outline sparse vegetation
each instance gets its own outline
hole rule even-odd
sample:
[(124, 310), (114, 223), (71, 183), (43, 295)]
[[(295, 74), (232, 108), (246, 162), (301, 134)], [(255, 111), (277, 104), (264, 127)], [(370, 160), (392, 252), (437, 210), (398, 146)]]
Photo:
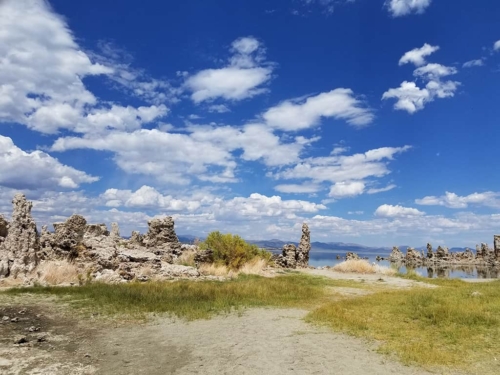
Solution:
[(498, 340), (500, 336), (500, 282), (470, 284), (459, 280), (432, 280), (441, 287), (433, 289), (417, 289), (402, 291), (387, 291), (354, 299), (349, 299), (328, 303), (309, 314), (308, 321), (320, 323), (356, 336), (371, 338), (381, 342), (380, 351), (387, 353), (396, 353), (404, 363), (412, 363), (428, 367), (443, 366), (478, 371), (478, 373), (498, 373), (498, 359), (500, 355)]
[(78, 283), (83, 276), (81, 275), (82, 270), (80, 270), (73, 264), (69, 262), (65, 261), (48, 261), (50, 262), (45, 262), (40, 265), (37, 270), (37, 274), (40, 281), (44, 282), (50, 285), (56, 285), (74, 283)]
[(175, 264), (194, 267), (196, 266), (194, 259), (196, 254), (196, 250), (186, 250), (176, 259)]
[(250, 275), (242, 275), (232, 280), (223, 282), (213, 281), (199, 281), (159, 282), (116, 284), (94, 283), (77, 287), (40, 287), (12, 289), (4, 293), (11, 294), (48, 294), (62, 297), (76, 307), (88, 308), (110, 314), (125, 314), (168, 313), (188, 319), (208, 318), (212, 315), (246, 307), (261, 307), (265, 306), (286, 307), (304, 307), (316, 305), (327, 298), (332, 293), (323, 286), (336, 285), (336, 281), (323, 278), (294, 274), (269, 279)]
[(361, 259), (357, 260), (347, 260), (334, 266), (333, 269), (338, 272), (348, 273), (350, 272), (354, 273), (369, 274), (374, 274), (395, 275), (396, 271), (390, 268), (377, 265), (371, 265), (368, 261)]
[(256, 245), (250, 244), (245, 241), (239, 236), (230, 234), (223, 234), (218, 231), (210, 233), (205, 240), (199, 244), (201, 249), (212, 249), (214, 253), (214, 263), (217, 265), (224, 265), (233, 270), (238, 270), (246, 263), (257, 257), (268, 262), (272, 255), (267, 251), (259, 249)]

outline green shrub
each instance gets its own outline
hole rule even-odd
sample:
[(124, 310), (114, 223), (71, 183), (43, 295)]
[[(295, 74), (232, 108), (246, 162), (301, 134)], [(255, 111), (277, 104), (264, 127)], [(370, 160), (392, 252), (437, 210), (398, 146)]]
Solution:
[(206, 239), (199, 245), (201, 249), (209, 249), (213, 250), (214, 259), (214, 263), (218, 264), (222, 264), (232, 269), (240, 269), (244, 264), (257, 257), (262, 258), (269, 262), (272, 253), (260, 249), (255, 245), (248, 243), (239, 236), (230, 234), (223, 234), (218, 231), (214, 231), (209, 234)]

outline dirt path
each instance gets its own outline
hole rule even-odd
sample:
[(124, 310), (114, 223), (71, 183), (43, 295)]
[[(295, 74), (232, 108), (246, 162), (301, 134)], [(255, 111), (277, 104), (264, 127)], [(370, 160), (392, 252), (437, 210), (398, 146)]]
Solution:
[(374, 349), (361, 340), (334, 333), (328, 329), (315, 327), (305, 323), (302, 319), (308, 312), (294, 309), (254, 309), (245, 311), (241, 316), (234, 314), (189, 323), (160, 318), (154, 323), (138, 326), (129, 326), (108, 331), (97, 337), (95, 342), (96, 356), (100, 356), (98, 374), (152, 374), (254, 374), (258, 375), (293, 374), (343, 374), (348, 375), (429, 374), (421, 370), (403, 366), (376, 353)]
[[(34, 297), (24, 296), (22, 301), (1, 302), (3, 316), (19, 317), (17, 322), (5, 321), (0, 324), (0, 374), (5, 375), (82, 375), (105, 374), (122, 375), (143, 374), (154, 375), (177, 374), (252, 374), (261, 375), (292, 374), (347, 374), (351, 375), (416, 374), (428, 374), (421, 370), (404, 366), (376, 353), (374, 347), (361, 340), (335, 333), (326, 328), (316, 327), (302, 321), (308, 311), (293, 309), (251, 309), (240, 313), (218, 316), (211, 319), (191, 322), (163, 317), (144, 323), (118, 323), (96, 318), (90, 313), (84, 317), (75, 316), (72, 310), (53, 302)], [(14, 343), (17, 336), (26, 336), (27, 342), (19, 344)], [(35, 327), (36, 331), (30, 332), (30, 327)]]

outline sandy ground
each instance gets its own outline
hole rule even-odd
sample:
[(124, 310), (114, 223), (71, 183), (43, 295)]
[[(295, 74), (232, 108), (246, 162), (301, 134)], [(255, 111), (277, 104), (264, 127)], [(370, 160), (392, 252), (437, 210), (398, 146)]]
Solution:
[(328, 329), (318, 328), (305, 323), (302, 319), (308, 312), (294, 309), (254, 309), (245, 311), (241, 316), (234, 314), (188, 323), (166, 319), (160, 319), (155, 322), (141, 326), (123, 327), (96, 337), (95, 345), (102, 351), (99, 374), (257, 374), (345, 374), (356, 375), (367, 374), (371, 375), (394, 374), (427, 374), (423, 370), (403, 366), (374, 352), (374, 348), (360, 340), (343, 335), (335, 334)]
[[(314, 326), (303, 322), (308, 311), (293, 309), (252, 309), (233, 314), (217, 316), (211, 319), (191, 322), (165, 317), (156, 317), (145, 323), (106, 320), (89, 313), (85, 316), (75, 316), (74, 311), (46, 297), (23, 296), (14, 298), (0, 295), (0, 374), (11, 375), (27, 374), (34, 375), (74, 375), (113, 374), (124, 375), (147, 374), (155, 375), (174, 374), (251, 374), (266, 375), (289, 374), (347, 374), (351, 375), (416, 374), (430, 374), (420, 369), (403, 366), (395, 360), (377, 353), (374, 345), (363, 340), (336, 333), (327, 328)], [(408, 288), (418, 285), (432, 287), (432, 285), (394, 277), (375, 275), (344, 274), (331, 271), (310, 269), (303, 272), (315, 275), (355, 281), (392, 288)], [(355, 298), (372, 292), (361, 288), (337, 287), (334, 292)], [(25, 343), (15, 344), (16, 339), (23, 336), (27, 339)], [(15, 322), (11, 322), (12, 317), (19, 319)], [(9, 316), (8, 322), (2, 316)]]
[[(37, 304), (3, 304), (1, 315), (16, 316), (21, 319), (15, 323), (9, 322), (0, 323), (0, 373), (5, 375), (34, 374), (40, 375), (143, 374), (159, 375), (170, 374), (337, 374), (363, 375), (402, 374), (428, 374), (422, 370), (404, 366), (375, 352), (375, 347), (362, 340), (335, 333), (326, 328), (312, 326), (302, 320), (308, 311), (293, 309), (251, 309), (243, 312), (219, 316), (212, 319), (191, 322), (163, 317), (144, 323), (118, 323), (90, 316), (77, 318), (68, 309), (46, 301), (33, 301)], [(15, 338), (25, 335), (28, 343), (14, 344)], [(40, 327), (36, 332), (28, 332), (30, 327)]]
[(301, 272), (313, 275), (326, 277), (339, 280), (350, 280), (375, 285), (380, 285), (382, 282), (386, 287), (396, 289), (405, 289), (415, 287), (417, 286), (422, 287), (434, 288), (437, 286), (430, 284), (398, 277), (375, 274), (342, 273), (333, 271), (329, 269), (306, 269)]

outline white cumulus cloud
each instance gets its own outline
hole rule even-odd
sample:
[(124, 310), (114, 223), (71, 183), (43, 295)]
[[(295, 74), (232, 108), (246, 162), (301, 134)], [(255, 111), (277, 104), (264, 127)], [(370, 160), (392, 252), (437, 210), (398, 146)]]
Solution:
[(268, 89), (263, 85), (270, 80), (273, 69), (271, 64), (264, 63), (264, 50), (259, 41), (252, 37), (245, 37), (235, 40), (232, 44), (232, 50), (233, 54), (229, 61), (228, 65), (222, 68), (203, 70), (187, 78), (185, 82), (185, 87), (192, 92), (191, 99), (196, 103), (213, 100), (219, 98), (236, 101), (252, 97), (256, 95), (264, 93)]
[(500, 40), (499, 40), (495, 42), (493, 47), (494, 51), (499, 51), (500, 49)]
[(375, 212), (375, 216), (390, 218), (401, 217), (422, 216), (426, 214), (414, 208), (405, 207), (398, 205), (394, 206), (392, 205), (386, 204), (379, 206)]
[(78, 187), (84, 183), (93, 183), (100, 178), (91, 176), (82, 171), (77, 170), (71, 167), (64, 165), (57, 160), (46, 153), (40, 151), (26, 152), (17, 147), (9, 137), (0, 136), (0, 185), (18, 189), (59, 189), (64, 188), (73, 189)]
[(421, 199), (415, 199), (415, 204), (432, 206), (434, 205), (457, 209), (466, 208), (470, 205), (477, 205), (495, 208), (500, 208), (500, 193), (489, 191), (482, 193), (475, 193), (465, 196), (460, 196), (451, 192), (445, 192), (445, 195), (441, 196), (428, 196)]
[(111, 67), (92, 61), (88, 55), (80, 49), (66, 23), (60, 16), (54, 13), (45, 0), (5, 0), (0, 3), (1, 20), (0, 25), (0, 122), (11, 122), (23, 124), (34, 130), (45, 133), (55, 133), (60, 129), (66, 129), (77, 132), (102, 131), (108, 128), (135, 128), (167, 113), (165, 105), (135, 108), (101, 102), (85, 86), (83, 79), (89, 76), (112, 76), (116, 71)]
[(343, 88), (339, 88), (334, 90), (310, 97), (304, 100), (288, 100), (281, 103), (277, 106), (271, 108), (265, 112), (262, 116), (268, 125), (274, 128), (286, 131), (296, 131), (306, 129), (318, 125), (320, 122), (321, 118), (332, 118), (344, 120), (350, 124), (356, 126), (361, 126), (366, 125), (372, 122), (374, 118), (373, 112), (363, 104), (360, 100), (355, 98), (352, 90)]
[(398, 17), (418, 13), (416, 14), (424, 13), (427, 8), (431, 5), (432, 0), (386, 0), (385, 4), (389, 11), (393, 17)]
[(477, 67), (484, 66), (484, 60), (482, 59), (474, 59), (476, 60), (471, 60), (464, 63), (463, 66), (465, 68)]
[(329, 196), (336, 199), (351, 197), (354, 197), (363, 194), (365, 188), (365, 184), (360, 181), (355, 181), (351, 182), (339, 182), (333, 185), (330, 191)]
[(407, 52), (403, 55), (399, 61), (399, 66), (409, 63), (411, 63), (418, 67), (426, 64), (425, 56), (426, 57), (441, 49), (439, 46), (433, 46), (426, 43), (420, 48), (416, 48), (412, 50)]

